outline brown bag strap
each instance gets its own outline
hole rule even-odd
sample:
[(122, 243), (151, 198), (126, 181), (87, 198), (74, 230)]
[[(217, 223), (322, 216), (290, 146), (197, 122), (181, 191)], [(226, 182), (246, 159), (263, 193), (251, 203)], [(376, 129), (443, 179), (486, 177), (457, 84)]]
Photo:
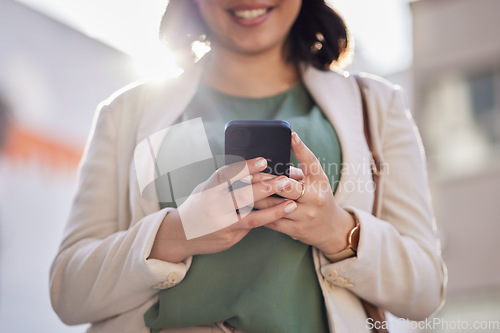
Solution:
[(373, 207), (372, 214), (376, 217), (378, 213), (377, 210), (380, 194), (380, 189), (379, 185), (382, 166), (382, 161), (376, 150), (374, 149), (371, 130), (370, 127), (368, 107), (365, 95), (363, 90), (364, 84), (360, 76), (356, 74), (354, 76), (357, 84), (359, 88), (361, 98), (363, 115), (363, 121), (365, 138), (372, 158), (371, 166), (374, 185), (375, 190), (374, 194), (375, 194)]
[[(376, 153), (373, 148), (372, 136), (370, 127), (367, 101), (363, 89), (364, 85), (360, 76), (356, 74), (354, 76), (360, 92), (363, 113), (364, 133), (368, 147), (372, 156), (372, 175), (375, 187), (374, 196), (374, 201), (372, 214), (376, 217), (376, 207), (378, 207), (380, 184), (379, 182), (382, 163), (379, 157)], [(362, 299), (361, 300), (362, 304), (368, 317), (373, 325), (373, 330), (378, 333), (390, 333), (387, 329), (383, 328), (386, 324), (385, 312), (374, 305)]]

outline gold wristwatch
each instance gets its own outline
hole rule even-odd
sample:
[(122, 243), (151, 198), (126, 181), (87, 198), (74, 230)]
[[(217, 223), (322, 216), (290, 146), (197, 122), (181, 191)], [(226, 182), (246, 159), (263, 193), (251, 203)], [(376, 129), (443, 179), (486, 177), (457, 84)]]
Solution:
[(348, 234), (347, 239), (347, 246), (341, 251), (334, 254), (328, 256), (331, 262), (335, 262), (352, 257), (356, 256), (359, 239), (360, 227), (359, 221), (356, 215), (352, 213), (350, 213), (353, 217), (355, 221), (355, 225)]

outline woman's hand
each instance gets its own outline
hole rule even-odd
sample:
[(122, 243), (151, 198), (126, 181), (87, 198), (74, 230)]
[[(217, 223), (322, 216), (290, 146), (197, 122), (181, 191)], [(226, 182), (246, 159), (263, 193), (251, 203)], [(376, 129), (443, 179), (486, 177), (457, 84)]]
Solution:
[[(216, 170), (208, 180), (198, 185), (188, 199), (181, 204), (178, 209), (173, 210), (166, 215), (157, 233), (149, 258), (158, 259), (171, 262), (179, 262), (192, 255), (222, 252), (238, 242), (253, 228), (261, 226), (280, 219), (294, 210), (298, 205), (292, 200), (281, 200), (275, 204), (259, 210), (251, 210), (254, 204), (285, 188), (290, 186), (290, 180), (286, 177), (270, 177), (265, 178), (259, 173), (267, 167), (267, 161), (263, 158), (256, 158), (251, 160), (235, 163)], [(200, 233), (200, 229), (213, 231), (202, 236), (187, 240), (186, 235), (191, 231)], [(242, 180), (252, 185), (230, 191), (229, 186), (238, 180)], [(251, 181), (255, 178), (261, 181)], [(238, 208), (239, 214), (235, 213)]]
[[(347, 236), (349, 232), (355, 225), (354, 218), (336, 203), (328, 179), (316, 157), (300, 139), (297, 134), (292, 133), (292, 149), (300, 164), (303, 175), (304, 193), (301, 197), (302, 185), (298, 180), (290, 179), (290, 186), (277, 193), (283, 197), (297, 200), (298, 208), (293, 212), (265, 226), (288, 235), (293, 238), (307, 244), (314, 246), (323, 252), (327, 257), (344, 249), (347, 245)], [(256, 203), (256, 208), (263, 208), (271, 206), (284, 199), (270, 197)]]

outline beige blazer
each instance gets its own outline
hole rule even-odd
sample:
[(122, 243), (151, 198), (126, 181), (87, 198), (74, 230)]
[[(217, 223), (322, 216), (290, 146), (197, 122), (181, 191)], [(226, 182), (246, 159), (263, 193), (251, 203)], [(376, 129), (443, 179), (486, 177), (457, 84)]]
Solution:
[[(431, 315), (443, 303), (446, 280), (446, 271), (441, 256), (429, 192), (422, 144), (401, 89), (383, 80), (365, 75), (366, 94), (371, 114), (371, 127), (377, 134), (374, 144), (381, 149), (385, 166), (379, 219), (371, 215), (374, 198), (371, 188), (370, 155), (363, 133), (362, 112), (358, 88), (353, 77), (341, 72), (320, 71), (308, 66), (301, 71), (304, 83), (335, 129), (340, 141), (343, 157), (341, 178), (335, 198), (340, 205), (357, 215), (361, 228), (357, 257), (331, 264), (316, 248), (313, 253), (318, 280), (322, 290), (332, 332), (368, 332), (365, 314), (358, 296), (388, 310), (396, 316), (419, 320)], [(194, 94), (203, 70), (202, 65), (195, 65), (179, 77), (160, 83), (137, 84), (118, 92), (99, 107), (79, 171), (79, 183), (61, 246), (50, 270), (50, 291), (52, 306), (63, 322), (70, 324), (92, 323), (89, 332), (148, 332), (144, 325), (143, 314), (157, 299), (158, 290), (181, 283), (191, 264), (191, 257), (179, 264), (147, 259), (158, 228), (169, 209), (160, 210), (159, 203), (143, 199), (139, 190), (133, 158), (134, 149), (141, 140), (171, 124), (185, 108)], [(213, 328), (195, 328), (181, 331), (210, 332)]]

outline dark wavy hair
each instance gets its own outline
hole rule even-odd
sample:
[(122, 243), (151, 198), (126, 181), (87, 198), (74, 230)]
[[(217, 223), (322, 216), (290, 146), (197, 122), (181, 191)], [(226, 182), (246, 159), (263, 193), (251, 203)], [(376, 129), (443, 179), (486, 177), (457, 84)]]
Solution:
[[(339, 65), (350, 57), (351, 43), (345, 22), (337, 12), (326, 4), (324, 0), (303, 0), (300, 12), (292, 27), (285, 46), (288, 50), (288, 61), (303, 62), (322, 70), (327, 70), (334, 63)], [(209, 43), (208, 28), (205, 24), (193, 0), (170, 0), (162, 19), (160, 26), (160, 39), (183, 58), (195, 62), (195, 57), (192, 46), (195, 41)]]

